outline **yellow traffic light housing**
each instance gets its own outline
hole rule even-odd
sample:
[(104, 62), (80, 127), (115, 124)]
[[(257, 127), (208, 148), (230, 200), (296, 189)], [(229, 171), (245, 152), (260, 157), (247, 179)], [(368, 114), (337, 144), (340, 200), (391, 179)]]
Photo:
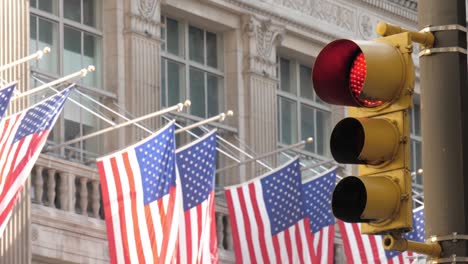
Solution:
[(319, 54), (314, 65), (313, 76), (314, 89), (319, 97), (327, 103), (349, 106), (348, 110), (349, 116), (337, 123), (332, 133), (330, 143), (331, 153), (338, 163), (359, 164), (359, 176), (347, 176), (337, 184), (332, 197), (332, 207), (334, 215), (345, 222), (362, 223), (361, 232), (365, 234), (380, 234), (392, 232), (407, 232), (412, 230), (412, 214), (409, 139), (410, 134), (408, 112), (411, 107), (414, 88), (414, 68), (411, 56), (412, 50), (412, 41), (409, 33), (406, 32), (370, 41), (355, 41), (343, 39), (331, 42)]

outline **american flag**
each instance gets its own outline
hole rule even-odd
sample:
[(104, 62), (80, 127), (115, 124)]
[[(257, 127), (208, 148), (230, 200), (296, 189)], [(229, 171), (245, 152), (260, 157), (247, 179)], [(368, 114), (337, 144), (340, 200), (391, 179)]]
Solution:
[(301, 180), (300, 168), (298, 158), (270, 173), (246, 183), (236, 186), (227, 187), (225, 191), (232, 231), (236, 263), (311, 263), (314, 257), (309, 222), (305, 217), (302, 207)]
[(177, 239), (179, 214), (182, 199), (178, 182), (175, 153), (174, 122), (170, 123), (156, 133), (134, 145), (107, 156), (97, 159), (97, 165), (101, 180), (110, 256), (111, 263), (170, 263), (174, 257)]
[(59, 115), (70, 92), (70, 89), (66, 89), (61, 92), (39, 103), (11, 116), (4, 119), (0, 122), (0, 128), (2, 132), (0, 136), (0, 219), (0, 237), (3, 232), (11, 215), (14, 205), (23, 186), (46, 141), (50, 131)]
[[(415, 253), (406, 251), (405, 252), (391, 251), (384, 250), (382, 243), (382, 236), (378, 235), (364, 235), (360, 234), (360, 225), (356, 223), (345, 223), (338, 220), (339, 227), (341, 231), (345, 254), (347, 259), (347, 263), (412, 263), (415, 259)], [(410, 240), (421, 242), (423, 242), (425, 237), (423, 207), (419, 207), (413, 211), (413, 231), (409, 232), (403, 236)]]
[(216, 229), (215, 213), (214, 202), (214, 192), (216, 145), (216, 131), (212, 131), (199, 139), (184, 147), (176, 151), (177, 164), (179, 169), (181, 181), (183, 201), (183, 216), (179, 225), (179, 248), (178, 263), (217, 263), (218, 259)]
[(336, 184), (336, 167), (313, 179), (303, 183), (303, 187), (304, 199), (303, 204), (306, 215), (310, 221), (311, 230), (312, 234), (314, 249), (317, 258), (313, 263), (333, 263), (334, 253), (334, 232), (335, 220), (331, 208), (331, 198), (334, 187)]
[(9, 103), (12, 95), (17, 83), (16, 82), (5, 85), (1, 88), (0, 89), (0, 119), (2, 118), (8, 108)]

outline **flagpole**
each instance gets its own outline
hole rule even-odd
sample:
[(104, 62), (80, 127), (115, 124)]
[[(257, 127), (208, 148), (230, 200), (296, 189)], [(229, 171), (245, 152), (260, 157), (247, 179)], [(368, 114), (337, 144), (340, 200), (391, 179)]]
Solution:
[(63, 146), (79, 142), (89, 138), (97, 136), (119, 128), (136, 123), (137, 122), (150, 118), (165, 114), (166, 113), (174, 111), (178, 111), (178, 112), (182, 111), (183, 107), (187, 107), (191, 104), (190, 100), (186, 100), (184, 103), (180, 103), (171, 107), (152, 113), (148, 114), (132, 120), (110, 127), (91, 133), (75, 139), (71, 140), (52, 146), (48, 146), (44, 151), (50, 151)]
[(44, 54), (48, 54), (50, 52), (50, 48), (48, 47), (46, 47), (42, 50), (40, 50), (28, 56), (15, 61), (5, 65), (1, 66), (0, 67), (0, 72), (4, 71), (15, 66), (34, 59), (40, 60), (43, 56)]
[(182, 132), (187, 131), (200, 126), (213, 122), (218, 121), (224, 121), (227, 116), (233, 116), (233, 112), (232, 110), (228, 110), (227, 113), (221, 113), (218, 115), (198, 122), (185, 127), (179, 129), (175, 131), (175, 134), (181, 133)]
[[(217, 139), (225, 143), (229, 146), (233, 148), (249, 158), (254, 158), (254, 156), (250, 154), (238, 147), (221, 137), (222, 136), (217, 135)], [(256, 160), (257, 163), (270, 170), (274, 170), (272, 168), (263, 162), (259, 160)], [(236, 162), (240, 162), (240, 159), (239, 161)]]
[(308, 170), (306, 169), (311, 169), (317, 167), (330, 163), (334, 163), (336, 164), (335, 160), (331, 159), (333, 160), (327, 160), (319, 162), (312, 164), (311, 164), (301, 167), (301, 171)]
[(304, 140), (295, 144), (282, 148), (266, 153), (260, 155), (253, 158), (241, 161), (237, 164), (233, 164), (222, 168), (217, 170), (216, 173), (220, 173), (221, 172), (235, 167), (261, 159), (278, 153), (292, 149), (298, 148), (303, 146), (306, 144), (310, 144), (313, 142), (313, 138), (310, 137), (306, 140)]
[[(234, 157), (221, 149), (217, 147), (216, 146), (216, 150), (223, 154), (227, 157), (237, 162), (240, 162), (240, 160)], [(201, 137), (197, 135), (192, 132), (187, 130), (187, 134), (188, 133), (192, 136), (193, 136), (197, 139)], [(180, 128), (184, 128), (179, 124), (175, 123), (176, 126)], [(164, 116), (163, 117), (164, 119), (169, 120), (171, 120), (168, 117)], [(218, 135), (217, 136), (218, 138)]]
[(84, 68), (81, 70), (48, 83), (44, 84), (40, 86), (26, 91), (22, 93), (11, 98), (11, 101), (18, 99), (22, 97), (26, 96), (44, 89), (58, 84), (67, 81), (76, 77), (84, 77), (90, 72), (94, 72), (96, 68), (92, 65), (91, 65), (86, 68)]
[[(117, 125), (113, 121), (109, 120), (105, 117), (101, 115), (95, 111), (92, 110), (80, 103), (70, 97), (66, 100), (68, 100), (72, 102), (78, 106), (82, 108), (91, 114), (99, 118), (109, 124), (113, 126)], [(43, 84), (45, 84), (45, 82), (34, 76), (31, 77), (35, 79), (35, 80)], [(50, 89), (56, 93), (58, 93), (60, 92), (56, 89), (52, 87), (49, 87), (49, 89)], [(73, 84), (68, 87), (72, 87), (74, 85), (76, 85), (74, 82)], [(76, 89), (75, 92), (78, 92)]]

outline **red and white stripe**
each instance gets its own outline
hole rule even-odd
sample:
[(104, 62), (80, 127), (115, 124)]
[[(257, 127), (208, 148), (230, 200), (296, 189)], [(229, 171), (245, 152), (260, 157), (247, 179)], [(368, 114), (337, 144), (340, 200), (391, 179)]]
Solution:
[(181, 221), (179, 224), (179, 240), (178, 263), (217, 263), (217, 249), (216, 224), (214, 208), (214, 192), (211, 192), (207, 199), (200, 204), (183, 213), (185, 217), (181, 217)]
[(313, 243), (314, 247), (314, 251), (317, 257), (315, 263), (319, 263), (326, 264), (334, 262), (334, 233), (335, 229), (334, 225), (330, 225), (321, 229), (317, 232), (312, 235)]
[(373, 263), (377, 264), (382, 263), (393, 263), (397, 264), (402, 263), (412, 263), (412, 259), (413, 253), (406, 251), (390, 259), (387, 259), (382, 243), (382, 237), (379, 235), (364, 235), (360, 233), (360, 225), (358, 224), (345, 223), (338, 220), (339, 227), (341, 231), (345, 254), (347, 259), (347, 263), (351, 264), (356, 263)]
[(177, 239), (179, 214), (181, 203), (180, 188), (171, 187), (168, 195), (145, 206), (143, 200), (143, 194), (140, 170), (134, 147), (130, 147), (114, 154), (99, 159), (97, 163), (101, 181), (109, 244), (111, 263), (170, 263), (174, 255)]
[(243, 186), (226, 189), (226, 198), (228, 205), (232, 229), (236, 263), (311, 263), (314, 258), (309, 223), (308, 219), (302, 219), (295, 224), (284, 231), (272, 236), (271, 227), (263, 197), (263, 193), (260, 181), (257, 180)]
[(23, 187), (25, 182), (29, 175), (40, 153), (40, 151), (46, 142), (49, 131), (44, 131), (35, 134), (29, 135), (13, 144), (16, 133), (27, 111), (26, 110), (4, 119), (0, 123), (0, 129), (2, 132), (0, 136), (0, 225), (0, 238), (5, 229), (19, 194)]

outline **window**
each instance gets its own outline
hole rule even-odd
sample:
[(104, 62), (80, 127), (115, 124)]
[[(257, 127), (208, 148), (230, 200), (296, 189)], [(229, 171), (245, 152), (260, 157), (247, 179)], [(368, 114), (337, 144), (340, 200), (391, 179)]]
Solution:
[[(416, 172), (417, 170), (422, 168), (422, 148), (421, 125), (421, 118), (420, 107), (419, 96), (414, 96), (413, 108), (411, 110), (411, 136), (410, 134), (411, 140), (411, 171)], [(416, 183), (422, 184), (422, 179), (421, 175), (417, 174), (416, 177)]]
[(164, 41), (162, 47), (161, 70), (161, 86), (162, 88), (161, 99), (163, 107), (174, 105), (189, 98), (192, 102), (190, 109), (190, 114), (200, 117), (210, 117), (218, 114), (224, 110), (224, 95), (223, 50), (223, 40), (221, 34), (215, 33), (184, 22), (163, 16), (161, 21), (166, 25), (161, 30), (161, 35)]
[[(96, 66), (96, 71), (82, 79), (80, 85), (95, 89), (100, 89), (102, 85), (102, 61), (101, 0), (30, 0), (30, 54), (47, 46), (51, 47), (51, 52), (42, 59), (31, 64), (33, 73), (43, 81), (48, 82), (59, 77), (75, 72), (90, 65)], [(98, 119), (75, 104), (67, 102), (64, 110), (48, 140), (58, 143), (79, 137), (99, 129)], [(72, 145), (53, 152), (69, 159), (84, 161), (91, 160), (93, 153), (98, 153), (98, 145), (96, 141), (91, 139)], [(85, 106), (92, 109), (95, 104), (74, 93), (71, 97), (76, 101)], [(51, 95), (50, 90), (32, 97), (34, 101), (38, 101), (45, 95)], [(43, 83), (38, 81), (32, 81), (31, 86), (37, 86)]]
[(310, 152), (323, 156), (328, 156), (329, 150), (328, 144), (330, 131), (331, 111), (327, 105), (323, 103), (313, 90), (311, 78), (312, 68), (301, 64), (296, 61), (280, 57), (278, 60), (278, 75), (279, 79), (278, 96), (278, 139), (281, 144), (293, 144), (310, 137), (314, 137), (314, 143), (306, 145), (305, 149)]

